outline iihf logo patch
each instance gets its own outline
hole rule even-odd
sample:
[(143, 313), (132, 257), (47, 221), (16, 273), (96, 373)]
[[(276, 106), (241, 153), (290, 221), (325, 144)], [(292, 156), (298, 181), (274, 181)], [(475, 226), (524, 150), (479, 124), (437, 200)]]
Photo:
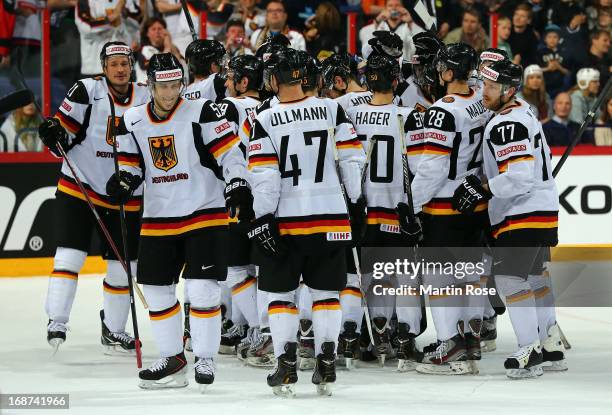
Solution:
[(327, 241), (348, 241), (352, 240), (352, 236), (351, 232), (327, 232)]

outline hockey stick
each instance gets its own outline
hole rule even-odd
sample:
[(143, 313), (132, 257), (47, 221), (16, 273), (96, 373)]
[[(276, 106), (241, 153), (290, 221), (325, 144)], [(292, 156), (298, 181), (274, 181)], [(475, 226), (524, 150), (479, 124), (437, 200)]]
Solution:
[(28, 105), (34, 101), (35, 99), (31, 91), (27, 89), (22, 89), (6, 95), (0, 99), (0, 115), (5, 114), (3, 113), (11, 112), (17, 109)]
[[(366, 325), (369, 335), (371, 344), (375, 347), (373, 331), (371, 324), (369, 311), (365, 293), (362, 288), (362, 276), (358, 254), (356, 247), (351, 247), (352, 253), (357, 275), (360, 283), (360, 291), (362, 296)], [(336, 172), (338, 177), (342, 195), (348, 212), (348, 200), (341, 173), (338, 152), (336, 145), (333, 128), (328, 128), (328, 136), (330, 136)], [(362, 172), (362, 181), (365, 173)], [(368, 150), (371, 158), (370, 147)]]
[(189, 27), (190, 33), (191, 31), (192, 40), (194, 41), (198, 40), (198, 37), (195, 31), (194, 25), (191, 14), (190, 13), (187, 4), (187, 0), (181, 0), (181, 5)]
[[(121, 234), (123, 246), (124, 260), (126, 267), (126, 271), (128, 283), (128, 289), (130, 300), (130, 304), (135, 343), (137, 365), (138, 369), (142, 367), (142, 356), (135, 303), (134, 298), (134, 287), (138, 285), (134, 283), (132, 274), (127, 235), (127, 224), (124, 203), (119, 203), (119, 217), (121, 230)], [(112, 96), (108, 94), (111, 118), (109, 129), (113, 146), (114, 167), (116, 176), (119, 180), (119, 170), (117, 146), (115, 130), (115, 111), (114, 102)]]

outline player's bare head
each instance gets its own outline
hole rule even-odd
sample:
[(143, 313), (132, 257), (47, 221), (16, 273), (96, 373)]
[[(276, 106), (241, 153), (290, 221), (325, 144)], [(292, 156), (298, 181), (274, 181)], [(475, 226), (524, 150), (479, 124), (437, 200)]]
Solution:
[(395, 59), (386, 55), (376, 53), (372, 53), (368, 58), (365, 74), (366, 76), (366, 82), (370, 91), (377, 93), (386, 93), (393, 92), (397, 85), (400, 75), (400, 69), (399, 62)]
[(103, 72), (110, 85), (114, 87), (122, 87), (128, 84), (130, 80), (133, 66), (133, 57), (131, 49), (124, 42), (107, 42), (103, 47), (100, 54), (100, 60)]
[(157, 109), (164, 111), (170, 111), (176, 104), (185, 85), (184, 78), (183, 67), (175, 56), (170, 53), (154, 54), (149, 62), (147, 72), (148, 84), (150, 88), (154, 103)]
[(444, 45), (438, 52), (434, 61), (435, 68), (439, 75), (440, 83), (445, 86), (454, 81), (467, 81), (477, 64), (477, 55), (474, 49), (470, 46), (464, 43), (454, 43), (452, 44)]
[(483, 95), (483, 105), (488, 109), (494, 111), (498, 111), (506, 104), (512, 100), (518, 91), (522, 80), (522, 70), (521, 66), (515, 64), (508, 60), (494, 62), (492, 65), (483, 67), (482, 74), (484, 82)]
[(263, 75), (263, 65), (261, 60), (252, 55), (239, 55), (231, 59), (226, 66), (224, 74), (226, 78), (225, 86), (230, 91), (230, 95), (235, 96), (239, 96), (249, 91), (258, 91), (261, 87)]
[(273, 92), (278, 93), (282, 85), (291, 86), (297, 85), (301, 86), (302, 80), (304, 76), (304, 69), (298, 53), (295, 49), (285, 48), (280, 50), (269, 58), (264, 64), (264, 79), (267, 80)]
[(215, 40), (203, 39), (199, 39), (190, 43), (186, 49), (185, 56), (190, 71), (193, 76), (205, 77), (221, 71), (225, 64), (224, 59), (227, 53), (225, 48), (221, 42)]

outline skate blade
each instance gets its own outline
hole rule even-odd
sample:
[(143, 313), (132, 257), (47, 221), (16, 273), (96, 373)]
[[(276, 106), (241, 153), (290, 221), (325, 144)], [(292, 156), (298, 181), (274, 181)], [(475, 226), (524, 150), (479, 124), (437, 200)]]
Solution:
[(481, 341), (481, 351), (486, 353), (487, 352), (492, 352), (496, 350), (496, 340), (484, 340), (486, 341)]
[(299, 361), (299, 370), (304, 371), (314, 370), (316, 359), (312, 358), (306, 358), (302, 357)]
[(383, 367), (385, 366), (386, 356), (385, 354), (380, 354), (378, 357), (378, 361), (380, 366)]
[(357, 361), (359, 360), (352, 358), (345, 358), (345, 366), (348, 371), (349, 369), (349, 371), (357, 368)]
[(472, 373), (470, 366), (467, 361), (456, 361), (445, 364), (440, 365), (432, 364), (420, 363), (416, 365), (415, 370), (419, 373), (423, 374), (440, 375), (463, 375)]
[(266, 355), (262, 357), (251, 357), (247, 358), (247, 365), (255, 367), (270, 368), (275, 366), (276, 364), (276, 360), (273, 354), (269, 354), (271, 355)]
[(331, 396), (332, 394), (332, 384), (330, 383), (322, 383), (316, 385), (316, 391), (319, 396)]
[(471, 374), (475, 375), (479, 374), (479, 368), (476, 360), (469, 360), (468, 363), (469, 369), (470, 367)]
[(119, 345), (103, 345), (103, 353), (104, 355), (113, 356), (131, 356), (135, 355), (135, 350), (130, 350), (124, 349)]
[(226, 355), (236, 355), (236, 350), (234, 346), (220, 345), (218, 352), (219, 354)]
[(416, 366), (416, 362), (409, 360), (399, 359), (398, 364), (397, 371), (400, 372), (406, 372), (415, 370)]
[(188, 386), (189, 383), (186, 376), (186, 368), (179, 372), (156, 381), (154, 380), (141, 380), (139, 384), (139, 388), (150, 390), (159, 389), (182, 388)]
[(198, 387), (200, 394), (205, 394), (207, 391), (210, 384), (198, 384)]
[(186, 338), (184, 344), (184, 348), (186, 351), (193, 352), (191, 338)]
[(272, 387), (273, 393), (274, 395), (285, 398), (294, 398), (295, 396), (295, 384), (287, 384), (285, 385), (281, 385)]
[(59, 349), (59, 346), (64, 343), (64, 340), (59, 338), (55, 338), (47, 341), (53, 350), (52, 351), (51, 358), (53, 358), (57, 353)]
[(513, 380), (536, 378), (543, 375), (542, 367), (538, 365), (527, 369), (507, 369), (506, 372), (507, 377)]
[[(542, 369), (546, 372), (560, 372), (567, 371), (568, 367), (565, 359), (563, 359), (563, 360), (551, 362), (546, 362), (541, 365)], [(552, 363), (550, 365), (546, 364), (548, 363)]]

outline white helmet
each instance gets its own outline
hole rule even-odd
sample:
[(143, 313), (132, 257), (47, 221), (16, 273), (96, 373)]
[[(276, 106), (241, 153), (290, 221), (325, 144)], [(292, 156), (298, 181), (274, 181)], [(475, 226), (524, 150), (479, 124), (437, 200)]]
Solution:
[(529, 76), (538, 74), (543, 77), (543, 72), (542, 68), (538, 65), (537, 64), (533, 64), (526, 67), (524, 71), (523, 78), (523, 84), (525, 84)]
[(576, 76), (578, 85), (581, 90), (585, 90), (588, 88), (590, 81), (599, 81), (600, 77), (600, 73), (598, 70), (591, 68), (583, 68), (578, 71)]

